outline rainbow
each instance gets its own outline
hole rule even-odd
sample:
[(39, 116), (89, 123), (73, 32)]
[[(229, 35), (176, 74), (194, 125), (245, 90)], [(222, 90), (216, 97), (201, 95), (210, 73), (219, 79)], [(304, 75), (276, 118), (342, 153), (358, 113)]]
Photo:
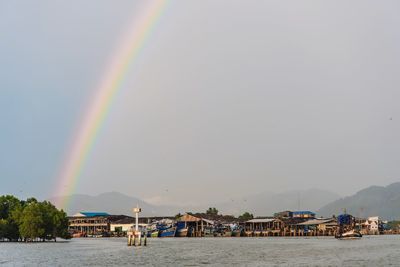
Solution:
[(86, 161), (93, 147), (99, 132), (105, 120), (116, 95), (121, 88), (127, 73), (146, 43), (146, 39), (148, 38), (166, 7), (167, 0), (146, 0), (144, 9), (140, 16), (135, 18), (127, 34), (123, 39), (121, 45), (117, 46), (117, 49), (98, 88), (95, 91), (93, 101), (90, 105), (81, 123), (76, 136), (73, 140), (70, 150), (62, 167), (57, 183), (56, 194), (59, 198), (56, 204), (59, 208), (68, 208), (68, 196), (75, 191)]

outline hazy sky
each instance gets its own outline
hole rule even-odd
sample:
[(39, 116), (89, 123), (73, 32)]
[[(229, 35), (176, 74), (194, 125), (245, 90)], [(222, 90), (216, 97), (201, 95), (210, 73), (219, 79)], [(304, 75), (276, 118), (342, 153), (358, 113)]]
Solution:
[[(227, 1), (171, 1), (125, 81), (113, 104), (82, 174), (76, 192), (90, 194), (113, 191), (141, 197), (154, 203), (165, 201), (169, 203), (223, 201), (230, 198), (267, 191), (282, 191), (315, 187), (330, 190), (345, 196), (372, 184), (383, 185), (400, 180), (400, 30), (399, 1), (281, 1)], [(70, 143), (115, 50), (132, 18), (140, 13), (144, 1), (53, 1), (26, 1), (2, 0), (0, 6), (0, 194), (11, 193), (22, 197), (33, 196), (44, 198), (52, 195)]]

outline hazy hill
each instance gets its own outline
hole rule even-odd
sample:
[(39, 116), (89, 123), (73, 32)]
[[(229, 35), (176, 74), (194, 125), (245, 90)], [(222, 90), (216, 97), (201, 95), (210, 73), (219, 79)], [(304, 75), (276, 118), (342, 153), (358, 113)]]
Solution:
[[(110, 192), (106, 193), (103, 193), (96, 196), (92, 196), (80, 194), (75, 194), (70, 196), (69, 204), (67, 210), (66, 209), (68, 215), (71, 215), (81, 211), (102, 211), (107, 212), (111, 214), (119, 214), (132, 215), (132, 208), (138, 204), (143, 209), (142, 216), (160, 216), (173, 215), (177, 213), (178, 209), (173, 207), (163, 206), (155, 206), (147, 203), (137, 198), (128, 196), (121, 193), (115, 192)], [(54, 203), (57, 203), (57, 197), (49, 200)]]
[(341, 197), (337, 194), (329, 191), (317, 189), (309, 189), (307, 190), (290, 191), (279, 193), (275, 193), (267, 192), (246, 197), (239, 199), (233, 199), (226, 203), (218, 205), (219, 209), (231, 214), (240, 214), (245, 211), (248, 211), (257, 216), (268, 216), (280, 211), (287, 210), (305, 210), (316, 211), (321, 207)]
[(362, 190), (351, 196), (339, 199), (325, 206), (318, 210), (318, 214), (325, 216), (329, 216), (333, 214), (341, 214), (345, 208), (348, 213), (358, 217), (380, 216), (381, 217), (389, 220), (396, 219), (400, 219), (400, 182), (389, 185), (385, 187), (381, 186), (372, 186)]
[[(169, 216), (188, 211), (199, 212), (203, 212), (209, 207), (215, 207), (221, 212), (225, 214), (239, 215), (246, 211), (250, 212), (257, 216), (267, 216), (272, 215), (276, 212), (286, 210), (294, 210), (301, 209), (314, 211), (340, 197), (339, 195), (328, 191), (316, 189), (310, 189), (302, 191), (290, 191), (278, 194), (269, 192), (249, 196), (244, 198), (232, 199), (223, 203), (211, 203), (207, 206), (158, 206), (150, 204), (138, 198), (132, 197), (116, 192), (103, 193), (96, 196), (92, 196), (80, 194), (75, 194), (70, 196), (69, 204), (67, 210), (67, 214), (70, 215), (82, 211), (103, 211), (112, 214), (119, 214), (132, 215), (132, 208), (138, 203), (143, 210), (142, 216)], [(52, 198), (50, 202), (57, 203), (57, 198)]]

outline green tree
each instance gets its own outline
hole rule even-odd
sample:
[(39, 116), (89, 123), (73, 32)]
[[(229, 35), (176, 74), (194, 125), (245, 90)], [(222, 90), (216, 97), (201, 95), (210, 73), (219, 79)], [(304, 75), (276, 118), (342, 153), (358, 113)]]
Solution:
[(54, 239), (56, 242), (56, 237), (59, 237), (65, 239), (70, 239), (71, 237), (68, 231), (68, 221), (67, 214), (62, 210), (56, 210), (56, 212), (53, 218), (53, 222), (55, 227), (54, 230)]
[(9, 228), (8, 230), (9, 226), (8, 221), (4, 219), (0, 219), (0, 239), (8, 238), (7, 237), (7, 236), (9, 232)]
[(43, 238), (46, 232), (44, 219), (41, 208), (39, 203), (30, 203), (22, 210), (22, 215), (19, 219), (19, 231), (21, 236), (26, 240), (34, 240), (38, 238)]
[(218, 215), (218, 210), (214, 207), (210, 207), (206, 212), (207, 215), (214, 215), (212, 216)]
[(253, 214), (252, 214), (248, 212), (245, 212), (237, 218), (241, 219), (239, 220), (243, 220), (245, 221), (250, 220), (254, 218)]
[(19, 199), (16, 198), (16, 197), (9, 195), (2, 195), (4, 196), (0, 196), (0, 219), (8, 219), (12, 211), (21, 205)]
[(387, 224), (388, 229), (395, 230), (399, 229), (400, 227), (400, 221), (389, 221)]
[(18, 223), (17, 222), (12, 215), (14, 211), (21, 209), (21, 202), (16, 197), (9, 195), (0, 196), (0, 238), (3, 239), (13, 240), (17, 240), (19, 237)]
[(52, 204), (48, 201), (39, 202), (34, 198), (29, 198), (25, 201), (21, 201), (13, 196), (8, 195), (6, 196), (0, 196), (0, 239), (14, 241), (21, 239), (26, 241), (33, 240), (40, 238), (42, 241), (54, 239), (56, 242), (56, 237), (66, 238), (70, 238), (68, 231), (68, 219), (66, 214), (63, 210), (59, 210)]

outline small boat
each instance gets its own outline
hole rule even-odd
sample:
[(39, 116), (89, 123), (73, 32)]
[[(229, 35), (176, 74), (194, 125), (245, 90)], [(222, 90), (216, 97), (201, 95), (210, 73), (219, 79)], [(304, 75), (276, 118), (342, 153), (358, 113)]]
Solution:
[(362, 235), (360, 232), (353, 230), (352, 230), (336, 235), (335, 237), (338, 239), (344, 240), (349, 239), (359, 239), (363, 236)]
[(209, 227), (205, 227), (203, 234), (204, 237), (213, 237), (215, 236), (214, 229), (215, 228)]
[(348, 214), (344, 213), (344, 214), (338, 216), (337, 220), (338, 224), (338, 232), (336, 233), (335, 238), (343, 240), (350, 239), (358, 239), (362, 237), (362, 235), (359, 231), (355, 229), (355, 218), (352, 216)]
[(87, 235), (87, 237), (92, 238), (97, 238), (104, 237), (104, 235), (102, 234), (90, 234), (92, 235)]
[(77, 238), (86, 237), (86, 234), (82, 232), (75, 232), (77, 233), (73, 233), (72, 236), (73, 238)]

